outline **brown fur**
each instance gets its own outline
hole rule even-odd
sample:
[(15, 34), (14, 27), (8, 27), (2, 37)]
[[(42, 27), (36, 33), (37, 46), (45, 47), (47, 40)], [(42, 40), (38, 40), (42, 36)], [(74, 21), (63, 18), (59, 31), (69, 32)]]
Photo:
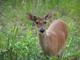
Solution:
[(64, 46), (67, 36), (67, 34), (68, 30), (67, 32), (67, 26), (66, 25), (63, 21), (59, 20), (56, 20), (52, 22), (52, 23), (47, 30), (47, 31), (42, 34), (43, 33), (39, 33), (40, 40), (40, 44), (44, 52), (49, 55), (58, 55), (58, 54), (63, 46)]

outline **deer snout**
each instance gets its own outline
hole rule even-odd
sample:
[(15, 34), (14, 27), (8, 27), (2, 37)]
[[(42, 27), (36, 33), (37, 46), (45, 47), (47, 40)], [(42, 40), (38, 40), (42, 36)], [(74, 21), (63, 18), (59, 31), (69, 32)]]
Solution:
[(44, 28), (40, 28), (40, 32), (42, 33), (46, 30)]

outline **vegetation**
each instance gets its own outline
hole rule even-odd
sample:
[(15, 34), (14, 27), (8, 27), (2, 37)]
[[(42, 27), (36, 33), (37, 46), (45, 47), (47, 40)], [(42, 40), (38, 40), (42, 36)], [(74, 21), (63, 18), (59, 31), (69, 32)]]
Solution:
[(34, 24), (33, 23), (29, 21), (27, 17), (27, 13), (30, 12), (35, 15), (39, 16), (43, 16), (49, 12), (51, 11), (55, 11), (55, 16), (53, 16), (55, 19), (60, 18), (58, 19), (63, 19), (67, 24), (69, 28), (68, 27), (69, 33), (68, 38), (67, 40), (65, 49), (62, 57), (61, 60), (78, 60), (76, 59), (80, 60), (80, 32), (79, 28), (80, 29), (80, 0), (0, 0), (0, 60), (57, 60), (57, 58), (55, 57), (50, 57), (44, 56), (44, 55), (39, 44), (39, 41), (38, 36), (36, 31), (38, 30), (34, 28), (36, 27), (32, 25)]

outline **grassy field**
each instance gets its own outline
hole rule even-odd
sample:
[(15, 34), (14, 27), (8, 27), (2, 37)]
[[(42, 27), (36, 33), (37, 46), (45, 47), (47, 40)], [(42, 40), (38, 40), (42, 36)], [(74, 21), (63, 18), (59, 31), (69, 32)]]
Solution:
[(27, 18), (27, 13), (30, 12), (35, 15), (37, 16), (41, 16), (41, 17), (45, 15), (46, 14), (51, 11), (55, 11), (56, 15), (52, 17), (56, 19), (61, 19), (65, 21), (67, 23), (68, 27), (68, 32), (69, 30), (68, 36), (67, 43), (66, 41), (66, 46), (64, 52), (64, 53), (61, 60), (70, 60), (72, 59), (77, 60), (78, 57), (78, 60), (79, 60), (80, 54), (80, 32), (79, 27), (80, 23), (79, 19), (80, 21), (80, 1), (78, 0), (49, 0), (20, 0), (1, 0), (0, 3), (0, 60), (57, 60), (57, 58), (55, 57), (50, 57), (48, 58), (45, 56), (44, 55), (39, 44), (38, 32), (34, 24)]

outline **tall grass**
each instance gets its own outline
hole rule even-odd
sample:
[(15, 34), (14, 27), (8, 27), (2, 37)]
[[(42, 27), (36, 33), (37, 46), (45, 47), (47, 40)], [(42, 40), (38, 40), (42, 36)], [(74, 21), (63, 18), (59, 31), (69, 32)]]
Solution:
[[(27, 18), (27, 13), (30, 12), (35, 15), (43, 17), (41, 16), (43, 16), (49, 12), (52, 11), (56, 10), (56, 15), (55, 17), (63, 20), (67, 23), (69, 32), (67, 33), (69, 34), (68, 37), (66, 44), (66, 45), (62, 59), (63, 60), (70, 60), (76, 57), (80, 57), (80, 49), (79, 51), (80, 47), (79, 48), (80, 41), (79, 34), (78, 30), (79, 31), (77, 27), (79, 27), (78, 21), (79, 22), (77, 19), (80, 19), (75, 16), (80, 16), (79, 15), (79, 13), (78, 13), (80, 10), (78, 9), (79, 7), (77, 2), (80, 2), (77, 0), (72, 0), (74, 1), (70, 0), (72, 1), (67, 0), (63, 1), (64, 0), (57, 1), (59, 0), (34, 0), (36, 1), (32, 0), (7, 0), (2, 2), (4, 3), (2, 5), (1, 3), (0, 10), (0, 60), (57, 60), (57, 58), (55, 57), (49, 57), (49, 58), (45, 56), (44, 55), (41, 48), (39, 44), (39, 40), (37, 32), (37, 29), (34, 27), (32, 22), (30, 22)], [(74, 18), (75, 17), (76, 17), (76, 19)]]

